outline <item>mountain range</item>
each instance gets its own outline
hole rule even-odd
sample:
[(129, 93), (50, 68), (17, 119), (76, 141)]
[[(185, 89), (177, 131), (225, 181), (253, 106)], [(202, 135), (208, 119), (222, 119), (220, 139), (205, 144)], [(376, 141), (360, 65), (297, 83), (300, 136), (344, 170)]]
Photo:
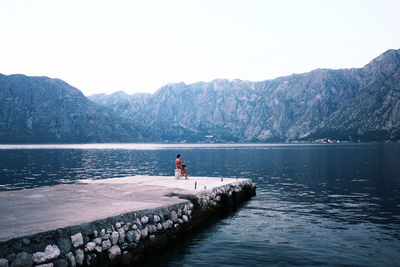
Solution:
[(58, 79), (52, 79), (45, 77), (30, 77), (22, 75), (0, 75), (0, 143), (82, 142), (276, 142), (309, 141), (320, 139), (326, 139), (348, 141), (400, 141), (400, 50), (388, 50), (361, 68), (333, 70), (327, 69), (317, 69), (307, 73), (297, 74), (259, 82), (217, 79), (210, 82), (200, 82), (192, 84), (172, 83), (161, 88), (153, 94), (144, 93), (129, 95), (121, 91), (109, 95), (99, 94), (86, 97), (77, 89)]
[(0, 74), (0, 143), (74, 143), (97, 142), (134, 142), (146, 140), (146, 136), (138, 126), (135, 121), (118, 115), (104, 107), (93, 102), (83, 95), (82, 92), (61, 80), (44, 77), (30, 77), (20, 74), (7, 76)]

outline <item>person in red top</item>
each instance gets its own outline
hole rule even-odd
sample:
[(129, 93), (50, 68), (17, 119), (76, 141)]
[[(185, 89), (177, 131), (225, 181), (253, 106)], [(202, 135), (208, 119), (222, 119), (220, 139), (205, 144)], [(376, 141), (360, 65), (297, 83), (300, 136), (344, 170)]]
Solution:
[(186, 165), (183, 164), (181, 160), (181, 155), (179, 154), (177, 154), (177, 158), (175, 162), (176, 166), (176, 168), (181, 170), (181, 172), (185, 177), (185, 179), (188, 179), (188, 174)]

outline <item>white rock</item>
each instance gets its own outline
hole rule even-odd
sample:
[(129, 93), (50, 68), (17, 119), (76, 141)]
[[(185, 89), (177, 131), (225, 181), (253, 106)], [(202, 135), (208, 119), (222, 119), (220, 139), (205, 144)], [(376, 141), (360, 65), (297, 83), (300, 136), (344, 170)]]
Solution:
[(54, 264), (52, 263), (46, 263), (48, 264), (43, 264), (37, 265), (34, 267), (54, 267)]
[(154, 222), (156, 223), (160, 221), (161, 220), (159, 216), (158, 215), (154, 215)]
[(114, 231), (113, 233), (112, 231), (111, 237), (110, 237), (112, 245), (114, 245), (118, 243), (119, 236), (118, 232)]
[(157, 230), (159, 230), (159, 231), (163, 229), (162, 224), (161, 223), (157, 223), (156, 228), (157, 226)]
[(125, 240), (125, 230), (123, 228), (119, 228), (118, 230), (119, 238), (119, 243), (122, 244)]
[(97, 244), (94, 249), (97, 253), (103, 252), (101, 251), (103, 250), (101, 246), (97, 246)]
[(132, 227), (133, 231), (134, 230), (138, 229), (137, 225), (135, 224), (133, 224)]
[(173, 222), (177, 222), (178, 218), (178, 216), (176, 212), (174, 211), (172, 211), (171, 214), (171, 219)]
[(185, 215), (183, 215), (182, 218), (184, 222), (188, 222), (188, 217)]
[(132, 224), (133, 223), (127, 222), (129, 223), (124, 224), (123, 228), (126, 233), (130, 228), (131, 228)]
[(85, 252), (89, 252), (93, 251), (96, 245), (96, 243), (92, 242), (88, 242), (85, 247)]
[(101, 245), (102, 241), (102, 238), (96, 238), (95, 237), (94, 242), (96, 245)]
[(55, 259), (60, 255), (60, 251), (56, 245), (49, 245), (45, 247), (45, 252), (39, 252), (35, 253), (32, 255), (32, 259), (35, 264), (40, 264), (50, 260)]
[(187, 205), (185, 205), (183, 209), (183, 213), (186, 214), (189, 209), (189, 206)]
[(44, 263), (46, 261), (45, 254), (44, 252), (37, 252), (33, 254), (32, 257), (33, 262), (36, 264)]
[(82, 233), (78, 233), (72, 236), (71, 237), (71, 242), (75, 248), (79, 247), (79, 246), (83, 245), (83, 238)]
[(157, 231), (157, 227), (154, 225), (147, 225), (149, 226), (145, 226), (148, 228), (149, 234), (152, 234), (156, 232)]
[(116, 256), (121, 255), (121, 251), (118, 245), (116, 245), (112, 246), (109, 250), (108, 255), (110, 260), (113, 260)]
[(141, 237), (141, 230), (137, 229), (136, 231), (135, 229), (135, 242), (136, 244), (140, 241)]
[(72, 267), (76, 267), (76, 263), (75, 258), (72, 252), (69, 252), (66, 254), (65, 255), (68, 261), (69, 265), (70, 266)]
[(75, 260), (78, 265), (82, 265), (83, 263), (84, 258), (84, 254), (83, 250), (79, 249), (76, 250)]
[(166, 229), (172, 228), (173, 224), (172, 220), (168, 220), (163, 223), (162, 224), (163, 228)]
[(137, 217), (136, 220), (134, 222), (137, 226), (138, 228), (142, 228), (141, 222)]
[(45, 252), (47, 259), (51, 260), (54, 259), (55, 259), (60, 255), (60, 251), (56, 245), (49, 245), (45, 248)]
[(145, 239), (146, 237), (147, 239), (148, 233), (148, 229), (146, 226), (145, 228), (141, 230), (141, 238)]
[(111, 244), (110, 240), (108, 239), (102, 242), (102, 248), (103, 250), (107, 250), (107, 249), (111, 248), (112, 245)]
[(143, 216), (141, 219), (141, 223), (146, 224), (148, 223), (149, 219), (147, 216)]

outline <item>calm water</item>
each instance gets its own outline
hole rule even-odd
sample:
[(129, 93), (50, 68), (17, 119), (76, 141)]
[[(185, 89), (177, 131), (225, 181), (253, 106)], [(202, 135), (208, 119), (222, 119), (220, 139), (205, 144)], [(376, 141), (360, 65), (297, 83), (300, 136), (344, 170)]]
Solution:
[(195, 176), (250, 177), (257, 185), (257, 195), (236, 212), (188, 238), (170, 246), (146, 264), (157, 266), (220, 266), (321, 265), (400, 266), (400, 144), (347, 144), (343, 145), (264, 145), (248, 146), (162, 145), (126, 145), (26, 146), (20, 147), (0, 146), (0, 190), (11, 190), (64, 183), (70, 183), (80, 179), (98, 179), (139, 174), (158, 175), (173, 175), (175, 154), (181, 152), (184, 163), (189, 166), (189, 174)]

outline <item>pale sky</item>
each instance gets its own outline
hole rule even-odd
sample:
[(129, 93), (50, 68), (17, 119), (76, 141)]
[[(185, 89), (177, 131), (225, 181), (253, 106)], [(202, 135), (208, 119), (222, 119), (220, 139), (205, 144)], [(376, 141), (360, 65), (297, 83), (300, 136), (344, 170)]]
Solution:
[(110, 93), (121, 90), (131, 94), (137, 92), (154, 92), (166, 83), (179, 82), (191, 83), (219, 78), (259, 81), (297, 73), (307, 72), (317, 68), (342, 68), (361, 67), (388, 49), (400, 49), (400, 1), (378, 0), (374, 1), (360, 0), (273, 1), (233, 0), (132, 1), (44, 0), (0, 0), (0, 73), (7, 74), (20, 73), (33, 76), (45, 76), (62, 79), (87, 95), (95, 93)]

